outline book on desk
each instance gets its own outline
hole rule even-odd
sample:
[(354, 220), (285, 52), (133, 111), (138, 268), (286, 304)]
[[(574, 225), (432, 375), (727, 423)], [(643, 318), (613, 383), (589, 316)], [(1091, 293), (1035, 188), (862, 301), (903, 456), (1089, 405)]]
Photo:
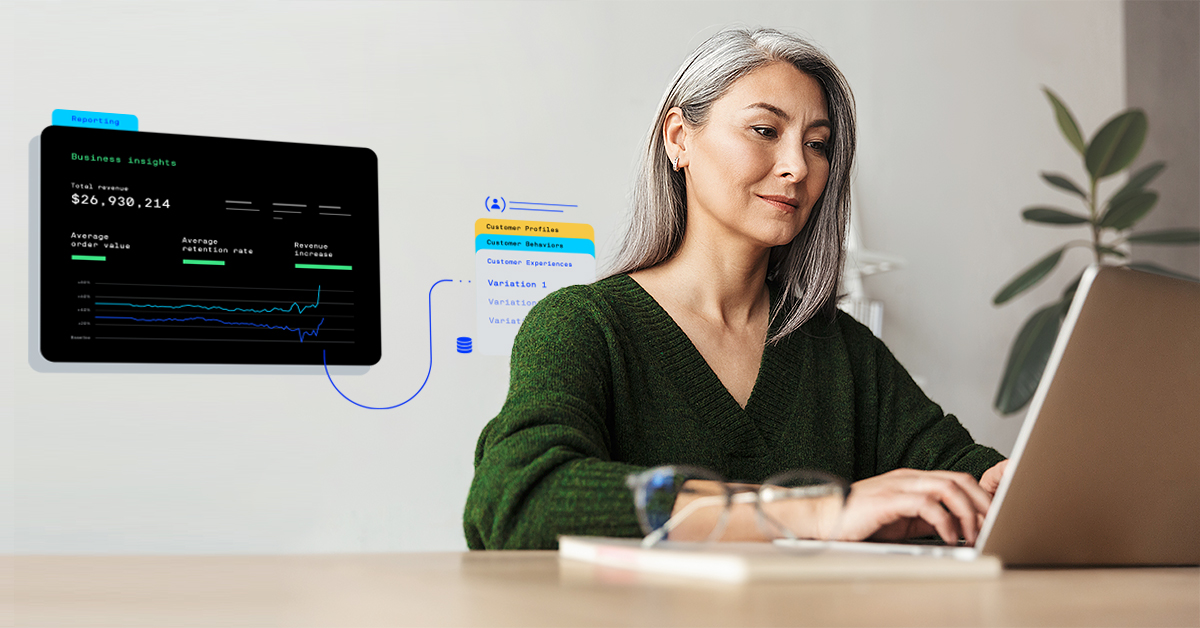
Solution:
[(1000, 561), (993, 556), (981, 556), (968, 561), (945, 557), (861, 553), (832, 550), (798, 550), (767, 543), (700, 543), (664, 541), (650, 548), (642, 548), (640, 539), (599, 537), (561, 536), (559, 540), (559, 555), (561, 559), (580, 561), (618, 569), (736, 583), (750, 581), (777, 580), (916, 579), (972, 579), (997, 577), (1002, 569)]

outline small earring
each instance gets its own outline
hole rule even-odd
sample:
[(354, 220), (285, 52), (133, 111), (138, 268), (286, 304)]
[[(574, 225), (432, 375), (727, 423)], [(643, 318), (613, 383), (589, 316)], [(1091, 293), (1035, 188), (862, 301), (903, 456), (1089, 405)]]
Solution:
[(680, 156), (676, 155), (672, 162), (673, 170), (677, 172), (679, 169), (678, 163), (679, 157)]

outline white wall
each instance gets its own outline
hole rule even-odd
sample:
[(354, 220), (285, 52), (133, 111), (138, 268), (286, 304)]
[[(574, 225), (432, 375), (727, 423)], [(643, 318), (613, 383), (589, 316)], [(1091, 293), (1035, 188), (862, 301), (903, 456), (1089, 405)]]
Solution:
[(395, 403), (417, 389), (427, 366), (422, 336), (425, 291), (436, 278), (472, 279), (471, 226), (488, 194), (531, 195), (581, 204), (566, 220), (592, 223), (603, 262), (623, 213), (638, 145), (669, 77), (686, 54), (709, 34), (732, 22), (794, 29), (815, 39), (838, 61), (859, 97), (861, 151), (856, 183), (866, 245), (908, 259), (907, 268), (869, 281), (867, 290), (887, 303), (884, 336), (900, 359), (928, 383), (928, 392), (983, 442), (1009, 451), (1020, 419), (998, 419), (989, 407), (1007, 347), (1021, 320), (1052, 290), (1041, 290), (998, 312), (989, 298), (1010, 276), (1058, 241), (1054, 233), (1020, 224), (1019, 209), (1055, 197), (1036, 177), (1039, 169), (1070, 170), (1074, 163), (1038, 87), (1050, 84), (1069, 101), (1089, 131), (1123, 105), (1121, 6), (1117, 3), (446, 3), (163, 3), (144, 5), (95, 3), (4, 5), (0, 20), (14, 31), (0, 64), (3, 146), (0, 150), (2, 276), (13, 297), (3, 300), (4, 426), (14, 437), (0, 446), (15, 475), (0, 478), (15, 505), (2, 522), (19, 553), (438, 551), (464, 548), (460, 522), (477, 434), (504, 400), (508, 366), (503, 358), (455, 353), (453, 337), (474, 334), (473, 298), (467, 286), (440, 287), (434, 298), (434, 372), (426, 389), (411, 404), (389, 412), (362, 411), (341, 400), (320, 376), (36, 373), (28, 364), (28, 145), (59, 108), (135, 114), (146, 131), (371, 147), (380, 158), (384, 359), (366, 375), (342, 378), (343, 391), (367, 403)]
[[(1160, 201), (1146, 218), (1136, 226), (1138, 231), (1188, 227), (1200, 228), (1200, 3), (1182, 3), (1163, 0), (1139, 0), (1124, 3), (1124, 17), (1126, 53), (1126, 99), (1130, 107), (1143, 108), (1150, 122), (1145, 144), (1133, 167), (1134, 171), (1161, 159), (1169, 166), (1151, 187), (1159, 192)], [(1200, 276), (1200, 247), (1133, 245), (1131, 253), (1133, 260), (1151, 262), (1189, 275)]]
[[(0, 307), (0, 319), (7, 324), (0, 325), (0, 356), (6, 356), (0, 368), (0, 552), (12, 553), (14, 546), (15, 478), (15, 391), (16, 373), (27, 367), (15, 358), (14, 353), (24, 339), (25, 329), (15, 316), (24, 305), (18, 303), (25, 292), (17, 293), (24, 268), (8, 268), (3, 273)], [(24, 144), (16, 137), (17, 126), (3, 120), (0, 125), (0, 217), (0, 263), (7, 267), (22, 260), (20, 249), (24, 248), (23, 236), (10, 217), (16, 213), (23, 213), (24, 192), (17, 190), (24, 167), (16, 157), (20, 152), (16, 147)], [(14, 107), (15, 31), (11, 8), (0, 6), (0, 112), (12, 112)]]
[(870, 67), (852, 78), (860, 101), (861, 146), (857, 204), (868, 247), (901, 255), (909, 263), (903, 271), (866, 279), (866, 290), (886, 303), (884, 338), (909, 371), (927, 380), (926, 393), (965, 423), (976, 438), (1009, 454), (1024, 413), (1000, 419), (991, 408), (1011, 341), (1027, 316), (1058, 297), (1064, 287), (1091, 260), (1084, 250), (1072, 249), (1048, 281), (999, 309), (990, 300), (1012, 277), (1070, 239), (1084, 237), (1083, 232), (1035, 226), (1021, 220), (1019, 210), (1038, 203), (1076, 208), (1071, 197), (1048, 187), (1037, 174), (1042, 171), (1066, 173), (1077, 181), (1087, 181), (1081, 159), (1062, 137), (1041, 86), (1049, 86), (1068, 103), (1087, 138), (1124, 106), (1124, 53), (1121, 4), (1072, 2), (952, 3), (883, 3), (873, 6), (862, 41), (869, 47)]

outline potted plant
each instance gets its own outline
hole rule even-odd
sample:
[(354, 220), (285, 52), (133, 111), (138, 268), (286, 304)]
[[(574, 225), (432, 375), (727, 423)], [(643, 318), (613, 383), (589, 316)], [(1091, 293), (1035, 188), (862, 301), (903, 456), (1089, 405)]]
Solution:
[[(1150, 164), (1131, 174), (1127, 182), (1103, 204), (1097, 196), (1098, 183), (1127, 169), (1139, 153), (1145, 140), (1148, 124), (1145, 113), (1138, 109), (1126, 110), (1105, 123), (1087, 142), (1069, 109), (1050, 89), (1044, 88), (1063, 135), (1081, 157), (1088, 177), (1088, 186), (1080, 186), (1063, 174), (1042, 172), (1040, 177), (1050, 185), (1074, 197), (1084, 205), (1087, 213), (1078, 213), (1056, 207), (1034, 206), (1022, 210), (1024, 220), (1050, 226), (1086, 228), (1090, 238), (1070, 240), (1018, 274), (993, 297), (993, 304), (999, 306), (1039, 283), (1057, 267), (1065, 251), (1074, 247), (1090, 248), (1096, 264), (1124, 265), (1131, 268), (1193, 280), (1200, 280), (1145, 262), (1129, 261), (1127, 253), (1117, 247), (1127, 243), (1162, 245), (1192, 245), (1200, 243), (1200, 229), (1182, 228), (1133, 233), (1128, 232), (1154, 208), (1159, 195), (1146, 187), (1166, 168), (1162, 161)], [(1037, 310), (1024, 324), (1013, 342), (994, 404), (996, 409), (1007, 416), (1027, 406), (1035, 391), (1081, 277), (1081, 271), (1064, 289), (1059, 299)]]

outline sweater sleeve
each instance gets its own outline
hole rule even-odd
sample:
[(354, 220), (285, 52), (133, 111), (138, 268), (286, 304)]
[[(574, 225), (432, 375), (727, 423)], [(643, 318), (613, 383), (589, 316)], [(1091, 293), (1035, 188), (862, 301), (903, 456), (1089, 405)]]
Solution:
[(848, 316), (840, 316), (845, 338), (853, 353), (866, 354), (866, 361), (874, 365), (873, 392), (877, 421), (874, 474), (878, 474), (899, 468), (910, 468), (928, 470), (949, 470), (969, 473), (978, 480), (987, 469), (1005, 459), (995, 449), (976, 443), (954, 415), (944, 413), (941, 407), (928, 398), (886, 346), (864, 326)]
[(515, 339), (511, 359), (510, 389), (502, 410), (482, 431), (476, 448), (475, 471), (464, 513), (464, 532), (470, 549), (554, 549), (560, 534), (635, 536), (641, 534), (625, 477), (642, 468), (611, 461), (609, 425), (606, 419), (611, 397), (610, 332), (603, 324), (596, 305), (586, 298), (588, 287), (571, 287), (548, 296), (531, 309)]

